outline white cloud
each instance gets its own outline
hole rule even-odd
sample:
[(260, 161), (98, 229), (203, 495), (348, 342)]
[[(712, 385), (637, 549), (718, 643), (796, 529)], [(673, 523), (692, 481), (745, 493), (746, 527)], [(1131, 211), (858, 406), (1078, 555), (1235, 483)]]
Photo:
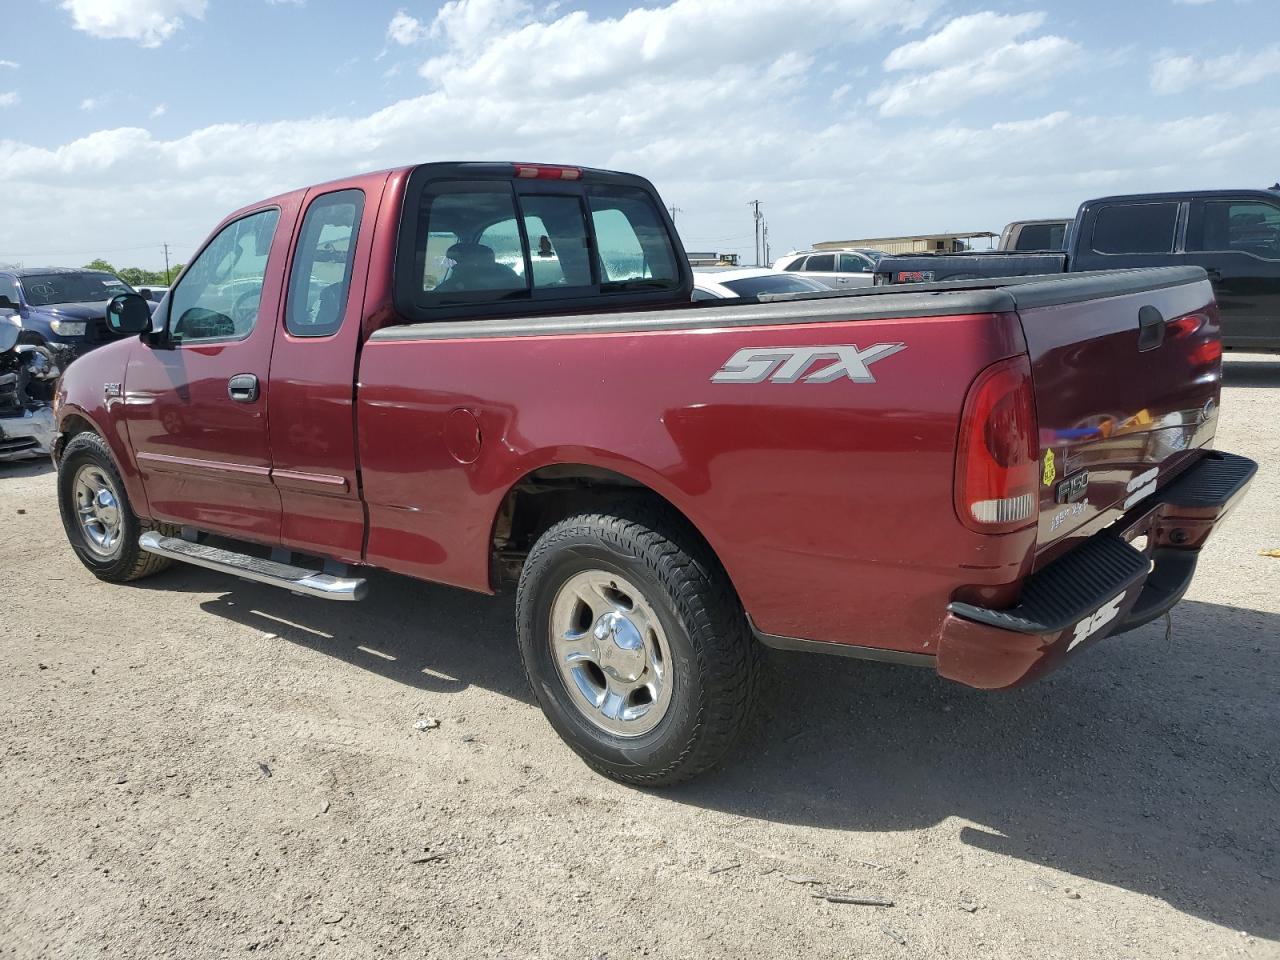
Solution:
[(102, 100), (95, 98), (83, 98), (79, 105), (79, 109), (83, 111), (91, 111), (95, 110), (102, 105)]
[(926, 38), (893, 49), (883, 62), (886, 72), (922, 71), (908, 74), (902, 79), (883, 84), (866, 98), (884, 116), (934, 116), (944, 114), (975, 98), (1014, 91), (1021, 93), (1037, 92), (1081, 54), (1078, 44), (1054, 34), (1023, 40), (1017, 39), (1042, 25), (1046, 16), (1039, 12), (1006, 16), (986, 11), (956, 18)]
[[(176, 242), (181, 260), (225, 213), (253, 200), (359, 171), (437, 159), (547, 160), (629, 170), (649, 177), (680, 213), (680, 228), (688, 245), (749, 252), (753, 236), (746, 200), (762, 198), (776, 252), (815, 240), (953, 229), (997, 229), (1009, 219), (1070, 214), (1082, 199), (1107, 193), (1274, 179), (1273, 158), (1280, 149), (1280, 111), (1183, 117), (1167, 123), (1127, 115), (1091, 116), (1077, 107), (1030, 112), (993, 99), (987, 121), (883, 119), (849, 95), (834, 109), (829, 98), (869, 59), (863, 39), (921, 25), (937, 4), (901, 5), (875, 0), (796, 0), (783, 10), (768, 0), (682, 0), (612, 18), (533, 8), (509, 21), (493, 20), (497, 5), (490, 1), (447, 8), (420, 29), (433, 30), (428, 90), (374, 112), (207, 126), (167, 139), (139, 127), (104, 130), (55, 146), (4, 139), (15, 131), (0, 125), (0, 192), (7, 210), (0, 222), (0, 260), (25, 254)], [(949, 69), (944, 65), (899, 71), (905, 82)]]
[(1150, 84), (1153, 91), (1163, 95), (1179, 94), (1197, 88), (1217, 90), (1229, 90), (1251, 85), (1280, 74), (1280, 43), (1274, 43), (1254, 54), (1241, 51), (1213, 58), (1200, 58), (1192, 55), (1180, 56), (1168, 54), (1158, 58), (1151, 68)]
[(386, 36), (388, 40), (402, 46), (412, 45), (428, 37), (429, 31), (420, 21), (403, 10), (398, 10), (388, 25)]
[(1042, 25), (1046, 16), (1043, 12), (1034, 12), (1018, 15), (1002, 15), (987, 11), (958, 17), (950, 21), (940, 30), (921, 40), (908, 43), (891, 51), (883, 63), (886, 70), (906, 70), (935, 69), (984, 55), (991, 50), (1013, 42), (1016, 38)]
[(162, 103), (156, 105), (149, 113), (150, 118), (155, 119), (162, 117), (167, 113), (167, 105)]
[(449, 40), (448, 51), (423, 63), (419, 73), (454, 96), (517, 95), (526, 98), (576, 96), (586, 92), (648, 87), (728, 70), (744, 76), (787, 56), (804, 54), (874, 35), (886, 29), (919, 27), (937, 6), (936, 0), (794, 0), (785, 4), (762, 0), (677, 0), (664, 7), (633, 9), (618, 18), (593, 19), (586, 11), (573, 11), (553, 20), (541, 20), (523, 0), (453, 0), (442, 7), (431, 25), (432, 35)]
[(20, 102), (20, 97), (18, 93), (13, 91), (0, 92), (0, 108), (12, 106)]
[(5, 59), (0, 59), (0, 69), (6, 68), (13, 69), (18, 69), (19, 65), (17, 62)]
[(144, 47), (159, 47), (183, 26), (185, 16), (201, 20), (207, 7), (207, 0), (62, 0), (60, 7), (71, 14), (73, 27), (104, 39), (123, 39), (134, 40)]

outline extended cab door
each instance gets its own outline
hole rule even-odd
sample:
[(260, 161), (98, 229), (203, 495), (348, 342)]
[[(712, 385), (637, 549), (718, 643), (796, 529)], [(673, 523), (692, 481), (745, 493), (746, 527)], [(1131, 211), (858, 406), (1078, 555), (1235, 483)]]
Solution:
[(270, 439), (273, 479), (282, 501), (281, 543), (291, 548), (356, 563), (361, 559), (365, 524), (357, 471), (354, 404), (356, 355), (360, 339), (363, 301), (374, 225), (386, 174), (380, 174), (308, 192), (289, 271), (282, 322), (276, 332), (270, 372)]
[(1226, 347), (1280, 349), (1280, 197), (1275, 201), (1254, 197), (1214, 197), (1192, 201), (1186, 236), (1186, 262), (1204, 266), (1209, 272), (1221, 312), (1223, 342)]
[(168, 333), (153, 337), (150, 347), (133, 351), (124, 385), (129, 436), (154, 518), (267, 543), (277, 542), (280, 525), (280, 497), (271, 479), (267, 416), (267, 375), (288, 247), (297, 214), (297, 200), (288, 199), (240, 214), (220, 229), (179, 277), (160, 316)]

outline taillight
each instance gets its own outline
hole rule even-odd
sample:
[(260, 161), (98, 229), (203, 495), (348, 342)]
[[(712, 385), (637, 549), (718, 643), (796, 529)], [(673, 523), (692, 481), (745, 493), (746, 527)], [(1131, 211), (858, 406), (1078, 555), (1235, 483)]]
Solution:
[(582, 169), (575, 167), (555, 165), (514, 164), (514, 173), (516, 177), (528, 179), (542, 179), (572, 181), (581, 179)]
[(1006, 533), (1031, 525), (1037, 513), (1039, 487), (1036, 417), (1029, 360), (1024, 356), (1001, 361), (988, 367), (977, 378), (967, 394), (961, 418), (955, 477), (955, 506), (960, 519), (968, 528), (981, 533)]

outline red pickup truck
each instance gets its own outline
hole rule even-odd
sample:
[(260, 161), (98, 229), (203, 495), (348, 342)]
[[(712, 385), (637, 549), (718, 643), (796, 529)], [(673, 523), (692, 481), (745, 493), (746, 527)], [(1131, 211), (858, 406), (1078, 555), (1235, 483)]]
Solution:
[(1245, 490), (1256, 465), (1212, 448), (1222, 372), (1218, 314), (1203, 269), (1182, 267), (691, 302), (692, 276), (670, 219), (647, 180), (607, 171), (532, 164), (430, 164), (354, 177), (251, 204), (220, 224), (152, 317), (144, 300), (128, 293), (110, 302), (109, 324), (130, 336), (79, 359), (61, 380), (56, 400), (59, 499), (66, 532), (79, 559), (102, 580), (128, 582), (181, 560), (323, 598), (358, 601), (367, 590), (359, 569), (370, 566), (487, 593), (516, 580), (518, 645), (534, 694), (557, 731), (595, 769), (625, 782), (654, 785), (684, 780), (717, 762), (743, 723), (758, 682), (761, 645), (920, 665), (975, 688), (1002, 689), (1033, 679), (1102, 639), (1159, 617), (1185, 593), (1204, 541)]

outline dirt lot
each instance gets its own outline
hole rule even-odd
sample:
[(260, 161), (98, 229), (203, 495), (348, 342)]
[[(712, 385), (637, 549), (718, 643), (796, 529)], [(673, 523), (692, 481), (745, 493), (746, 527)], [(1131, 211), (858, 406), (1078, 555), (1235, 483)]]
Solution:
[[(0, 957), (219, 957), (263, 952), (280, 957), (899, 957), (1062, 958), (1280, 957), (1280, 561), (1258, 553), (1280, 545), (1280, 361), (1238, 356), (1229, 360), (1219, 444), (1264, 462), (1249, 498), (1204, 556), (1199, 577), (1166, 642), (1163, 623), (1101, 645), (1052, 678), (1014, 694), (973, 693), (915, 669), (798, 656), (773, 658), (764, 709), (725, 769), (683, 789), (651, 793), (617, 786), (590, 773), (557, 739), (527, 695), (512, 636), (512, 597), (488, 598), (381, 575), (365, 604), (327, 605), (188, 567), (126, 589), (91, 579), (63, 543), (48, 465), (0, 465)], [(787, 875), (895, 901), (891, 908), (825, 903)], [(419, 732), (415, 720), (437, 716), (440, 728)]]

